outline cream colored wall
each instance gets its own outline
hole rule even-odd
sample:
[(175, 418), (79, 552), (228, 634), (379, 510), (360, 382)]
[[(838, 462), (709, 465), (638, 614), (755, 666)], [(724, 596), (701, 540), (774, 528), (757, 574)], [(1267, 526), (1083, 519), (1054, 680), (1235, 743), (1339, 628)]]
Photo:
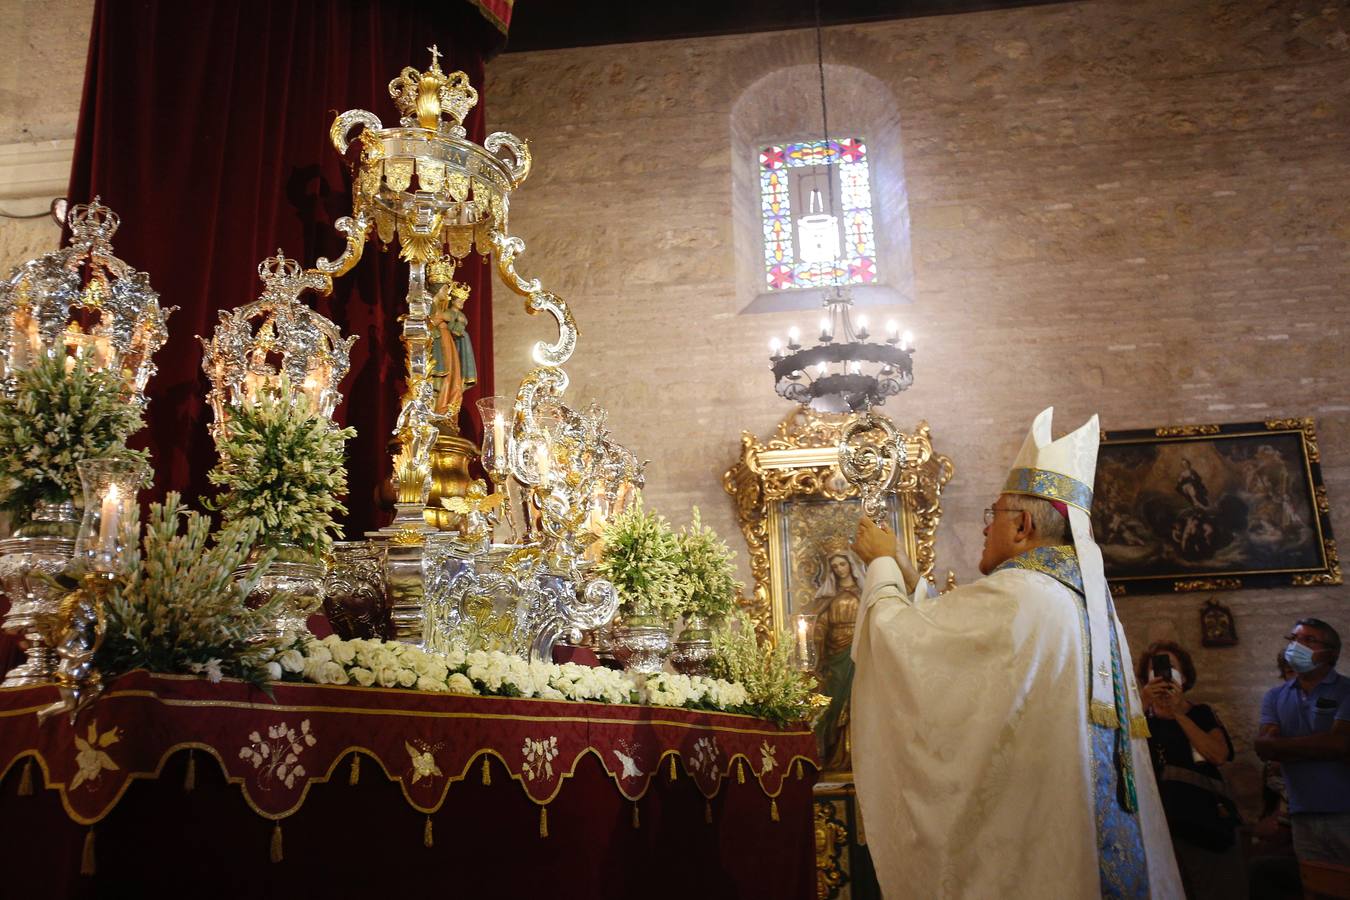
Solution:
[[(1350, 259), (1350, 18), (1337, 4), (1149, 1), (1059, 5), (827, 29), (826, 63), (856, 67), (887, 84), (896, 100), (911, 215), (916, 301), (898, 313), (919, 338), (915, 388), (885, 407), (901, 424), (927, 418), (939, 445), (957, 464), (939, 540), (939, 564), (972, 579), (981, 542), (979, 521), (1036, 411), (1055, 404), (1060, 433), (1098, 411), (1107, 429), (1316, 416), (1335, 529), (1350, 535), (1350, 406), (1343, 335)], [(682, 522), (691, 503), (745, 552), (719, 476), (736, 458), (742, 429), (766, 436), (789, 408), (774, 395), (766, 363), (766, 338), (807, 315), (739, 316), (732, 208), (734, 105), (743, 90), (772, 70), (815, 62), (812, 34), (790, 32), (500, 56), (488, 68), (489, 123), (531, 140), (536, 171), (513, 199), (512, 230), (528, 242), (519, 267), (571, 301), (583, 334), (569, 370), (577, 402), (595, 397), (609, 408), (616, 435), (651, 460), (648, 496), (654, 506)], [(1231, 649), (1199, 649), (1199, 595), (1126, 597), (1119, 605), (1136, 649), (1154, 636), (1173, 636), (1195, 649), (1202, 679), (1196, 697), (1216, 703), (1246, 751), (1283, 632), (1298, 615), (1317, 614), (1350, 630), (1343, 587), (1242, 592), (1221, 597), (1235, 612), (1242, 644)], [(525, 370), (527, 344), (548, 332), (501, 290), (495, 325), (497, 383), (508, 388)], [(807, 135), (820, 120), (817, 105), (805, 96), (801, 116)]]

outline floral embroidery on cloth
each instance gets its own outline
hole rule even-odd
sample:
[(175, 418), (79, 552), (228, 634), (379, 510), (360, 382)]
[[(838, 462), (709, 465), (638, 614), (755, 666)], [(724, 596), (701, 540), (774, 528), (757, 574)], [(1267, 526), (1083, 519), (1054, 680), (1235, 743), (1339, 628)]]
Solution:
[(719, 752), (715, 737), (704, 737), (698, 739), (694, 746), (694, 754), (688, 765), (689, 769), (697, 773), (706, 775), (711, 778), (716, 778), (719, 770), (717, 763), (717, 759)]
[(91, 789), (104, 770), (116, 770), (120, 768), (103, 749), (119, 741), (118, 728), (115, 727), (101, 734), (97, 731), (96, 719), (89, 724), (86, 739), (76, 736), (74, 740), (77, 748), (76, 761), (78, 769), (70, 785), (71, 791), (83, 784)]
[(642, 777), (643, 773), (635, 761), (640, 749), (639, 745), (631, 745), (626, 741), (620, 740), (619, 745), (620, 749), (615, 749), (611, 751), (619, 761), (622, 767), (619, 777), (622, 780)]
[(268, 727), (266, 740), (255, 730), (248, 735), (249, 744), (240, 748), (239, 758), (249, 762), (259, 772), (258, 781), (262, 790), (270, 790), (273, 781), (281, 782), (289, 789), (293, 788), (298, 778), (303, 783), (306, 768), (298, 760), (307, 748), (313, 746), (318, 742), (310, 727), (309, 719), (301, 721), (299, 733), (284, 722)]
[(430, 782), (443, 774), (435, 762), (434, 751), (439, 748), (439, 744), (433, 747), (419, 740), (415, 741), (405, 741), (405, 747), (410, 756), (411, 766), (411, 776), (410, 783), (415, 784), (424, 778)]
[(771, 746), (766, 739), (761, 745), (761, 777), (774, 769), (776, 764), (775, 761), (776, 748)]
[(558, 755), (557, 740), (556, 736), (551, 736), (546, 739), (535, 740), (527, 737), (521, 751), (524, 757), (522, 769), (528, 779), (533, 781), (542, 778), (553, 778), (553, 772), (551, 761)]

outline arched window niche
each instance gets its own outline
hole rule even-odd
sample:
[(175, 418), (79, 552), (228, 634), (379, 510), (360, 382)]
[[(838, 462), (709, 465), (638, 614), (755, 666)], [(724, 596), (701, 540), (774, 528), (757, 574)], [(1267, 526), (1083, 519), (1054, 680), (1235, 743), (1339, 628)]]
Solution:
[[(742, 315), (818, 309), (828, 288), (792, 285), (770, 289), (761, 181), (763, 148), (822, 141), (819, 73), (816, 65), (804, 64), (775, 69), (752, 82), (733, 103), (731, 118), (734, 235), (737, 295)], [(867, 281), (849, 285), (855, 303), (860, 306), (900, 305), (912, 300), (913, 278), (908, 201), (903, 169), (900, 122), (896, 103), (889, 87), (873, 75), (852, 66), (830, 64), (824, 65), (831, 142), (862, 141), (868, 166), (875, 259)], [(794, 247), (797, 240), (796, 221), (807, 212), (804, 189), (798, 179), (785, 176), (794, 170), (784, 167), (783, 190), (790, 190)], [(837, 172), (831, 174), (836, 195), (841, 185)]]

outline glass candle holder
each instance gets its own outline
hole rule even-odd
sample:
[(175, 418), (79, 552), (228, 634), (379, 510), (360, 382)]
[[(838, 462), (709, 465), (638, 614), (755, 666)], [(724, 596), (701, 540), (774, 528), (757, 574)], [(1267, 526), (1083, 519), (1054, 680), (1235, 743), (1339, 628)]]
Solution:
[(809, 614), (797, 614), (792, 617), (792, 638), (794, 642), (794, 656), (798, 669), (805, 671), (813, 671), (817, 665), (817, 651), (815, 639), (815, 633), (817, 616)]
[(139, 457), (125, 454), (110, 455), (77, 461), (77, 469), (81, 479), (84, 501), (84, 514), (74, 550), (74, 559), (93, 571), (108, 573), (116, 570), (123, 548), (123, 536), (137, 512), (137, 492), (149, 481), (150, 469)]
[(514, 416), (514, 402), (512, 398), (500, 396), (480, 398), (476, 404), (482, 421), (483, 431), (481, 450), (481, 465), (495, 484), (500, 484), (510, 472), (508, 448)]

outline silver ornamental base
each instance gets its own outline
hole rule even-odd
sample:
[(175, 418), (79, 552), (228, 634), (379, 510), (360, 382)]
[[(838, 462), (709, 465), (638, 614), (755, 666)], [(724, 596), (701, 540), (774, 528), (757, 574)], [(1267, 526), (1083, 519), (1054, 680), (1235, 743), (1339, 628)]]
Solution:
[(333, 544), (323, 583), (324, 609), (335, 632), (344, 639), (384, 639), (388, 615), (385, 605), (385, 544), (368, 541), (340, 541)]
[[(284, 595), (285, 599), (270, 623), (256, 633), (254, 637), (265, 640), (278, 639), (287, 634), (300, 635), (308, 632), (307, 618), (323, 606), (323, 591), (324, 567), (320, 562), (294, 559), (276, 559), (268, 568), (246, 599), (246, 604), (255, 609), (277, 596)], [(253, 572), (260, 551), (255, 550), (246, 563), (234, 571), (235, 581), (242, 580)]]
[(670, 661), (676, 671), (686, 675), (707, 675), (711, 661), (714, 655), (712, 633), (706, 620), (698, 616), (690, 616), (670, 656)]
[(616, 649), (627, 670), (645, 675), (655, 675), (663, 670), (665, 661), (671, 650), (671, 640), (670, 629), (665, 623), (654, 617), (637, 617), (629, 619), (614, 630)]
[(26, 686), (52, 681), (59, 661), (54, 647), (59, 627), (59, 606), (62, 593), (47, 580), (63, 570), (74, 553), (74, 533), (78, 526), (78, 516), (73, 505), (68, 502), (59, 504), (38, 503), (31, 520), (22, 530), (28, 534), (0, 540), (0, 588), (10, 600), (10, 608), (0, 625), (3, 630), (20, 636), (27, 644), (25, 662), (7, 672), (0, 687)]

